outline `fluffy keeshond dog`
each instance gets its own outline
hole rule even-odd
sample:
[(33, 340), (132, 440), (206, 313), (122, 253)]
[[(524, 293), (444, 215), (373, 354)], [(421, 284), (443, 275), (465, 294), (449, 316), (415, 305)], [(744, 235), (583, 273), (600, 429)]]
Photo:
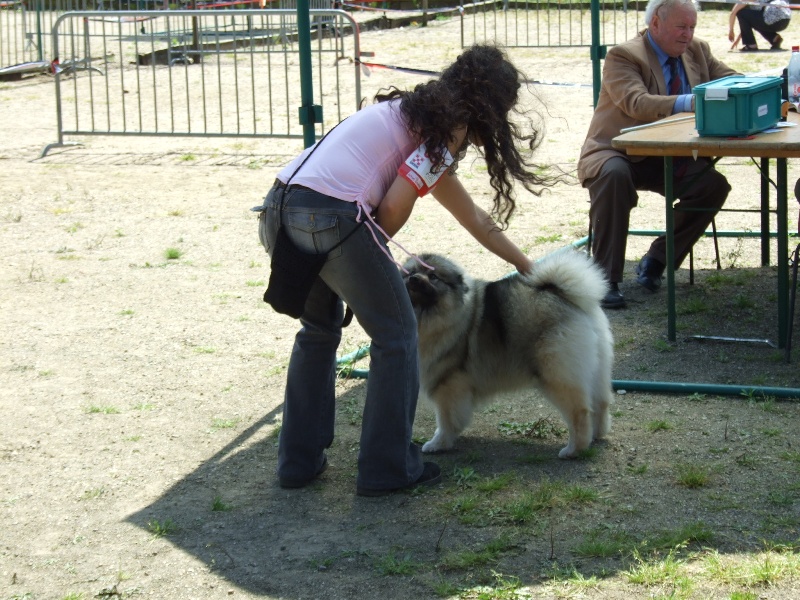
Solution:
[(611, 423), (609, 409), (613, 399), (611, 379), (613, 344), (608, 320), (600, 306), (608, 286), (601, 271), (586, 254), (569, 249), (552, 254), (536, 263), (531, 275), (516, 274), (491, 282), (471, 278), (457, 263), (435, 254), (423, 254), (419, 258), (435, 269), (430, 270), (412, 258), (404, 266), (407, 272), (404, 278), (418, 321), (421, 382), (422, 391), (435, 405), (437, 427), (433, 438), (423, 445), (422, 452), (437, 452), (451, 449), (457, 437), (470, 424), (475, 407), (489, 401), (495, 394), (537, 386), (559, 411), (568, 425), (569, 442), (559, 453), (560, 458), (572, 458), (609, 432)]

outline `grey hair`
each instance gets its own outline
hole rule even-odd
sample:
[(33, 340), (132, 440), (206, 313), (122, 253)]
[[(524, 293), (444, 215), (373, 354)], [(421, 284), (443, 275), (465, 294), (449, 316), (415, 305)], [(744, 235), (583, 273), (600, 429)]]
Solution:
[(690, 6), (696, 10), (695, 4), (694, 0), (649, 0), (645, 12), (644, 20), (646, 25), (650, 27), (653, 17), (661, 7), (665, 7), (666, 11), (661, 14), (662, 18), (674, 8), (680, 6)]

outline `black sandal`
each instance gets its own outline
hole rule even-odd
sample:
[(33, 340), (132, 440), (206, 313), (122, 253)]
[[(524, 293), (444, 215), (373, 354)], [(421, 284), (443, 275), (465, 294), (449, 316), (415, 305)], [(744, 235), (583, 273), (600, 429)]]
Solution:
[(322, 463), (314, 475), (308, 479), (300, 480), (289, 478), (279, 477), (279, 484), (282, 489), (297, 489), (305, 487), (311, 483), (328, 468), (327, 456), (323, 455), (323, 459)]
[(357, 487), (357, 495), (367, 497), (379, 497), (388, 495), (405, 490), (411, 490), (419, 486), (432, 486), (441, 482), (442, 477), (440, 468), (436, 463), (430, 462), (423, 462), (423, 473), (413, 482), (403, 487), (390, 489), (377, 489)]

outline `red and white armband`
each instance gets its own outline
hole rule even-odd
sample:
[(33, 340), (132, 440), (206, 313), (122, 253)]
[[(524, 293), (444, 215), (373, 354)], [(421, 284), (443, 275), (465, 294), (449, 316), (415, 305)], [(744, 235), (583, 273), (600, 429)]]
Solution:
[(432, 169), (433, 165), (427, 153), (425, 144), (422, 144), (401, 164), (398, 170), (398, 174), (408, 181), (417, 191), (419, 197), (423, 196), (432, 190), (454, 161), (448, 150), (446, 148), (443, 155), (444, 164), (434, 172)]

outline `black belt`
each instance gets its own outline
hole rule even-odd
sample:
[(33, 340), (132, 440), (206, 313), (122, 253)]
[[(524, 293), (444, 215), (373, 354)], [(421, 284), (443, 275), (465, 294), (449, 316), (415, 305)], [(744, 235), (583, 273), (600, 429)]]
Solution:
[(280, 190), (301, 189), (312, 191), (311, 188), (297, 184), (291, 184), (287, 186), (284, 182), (277, 178), (276, 178), (274, 182), (273, 187)]

